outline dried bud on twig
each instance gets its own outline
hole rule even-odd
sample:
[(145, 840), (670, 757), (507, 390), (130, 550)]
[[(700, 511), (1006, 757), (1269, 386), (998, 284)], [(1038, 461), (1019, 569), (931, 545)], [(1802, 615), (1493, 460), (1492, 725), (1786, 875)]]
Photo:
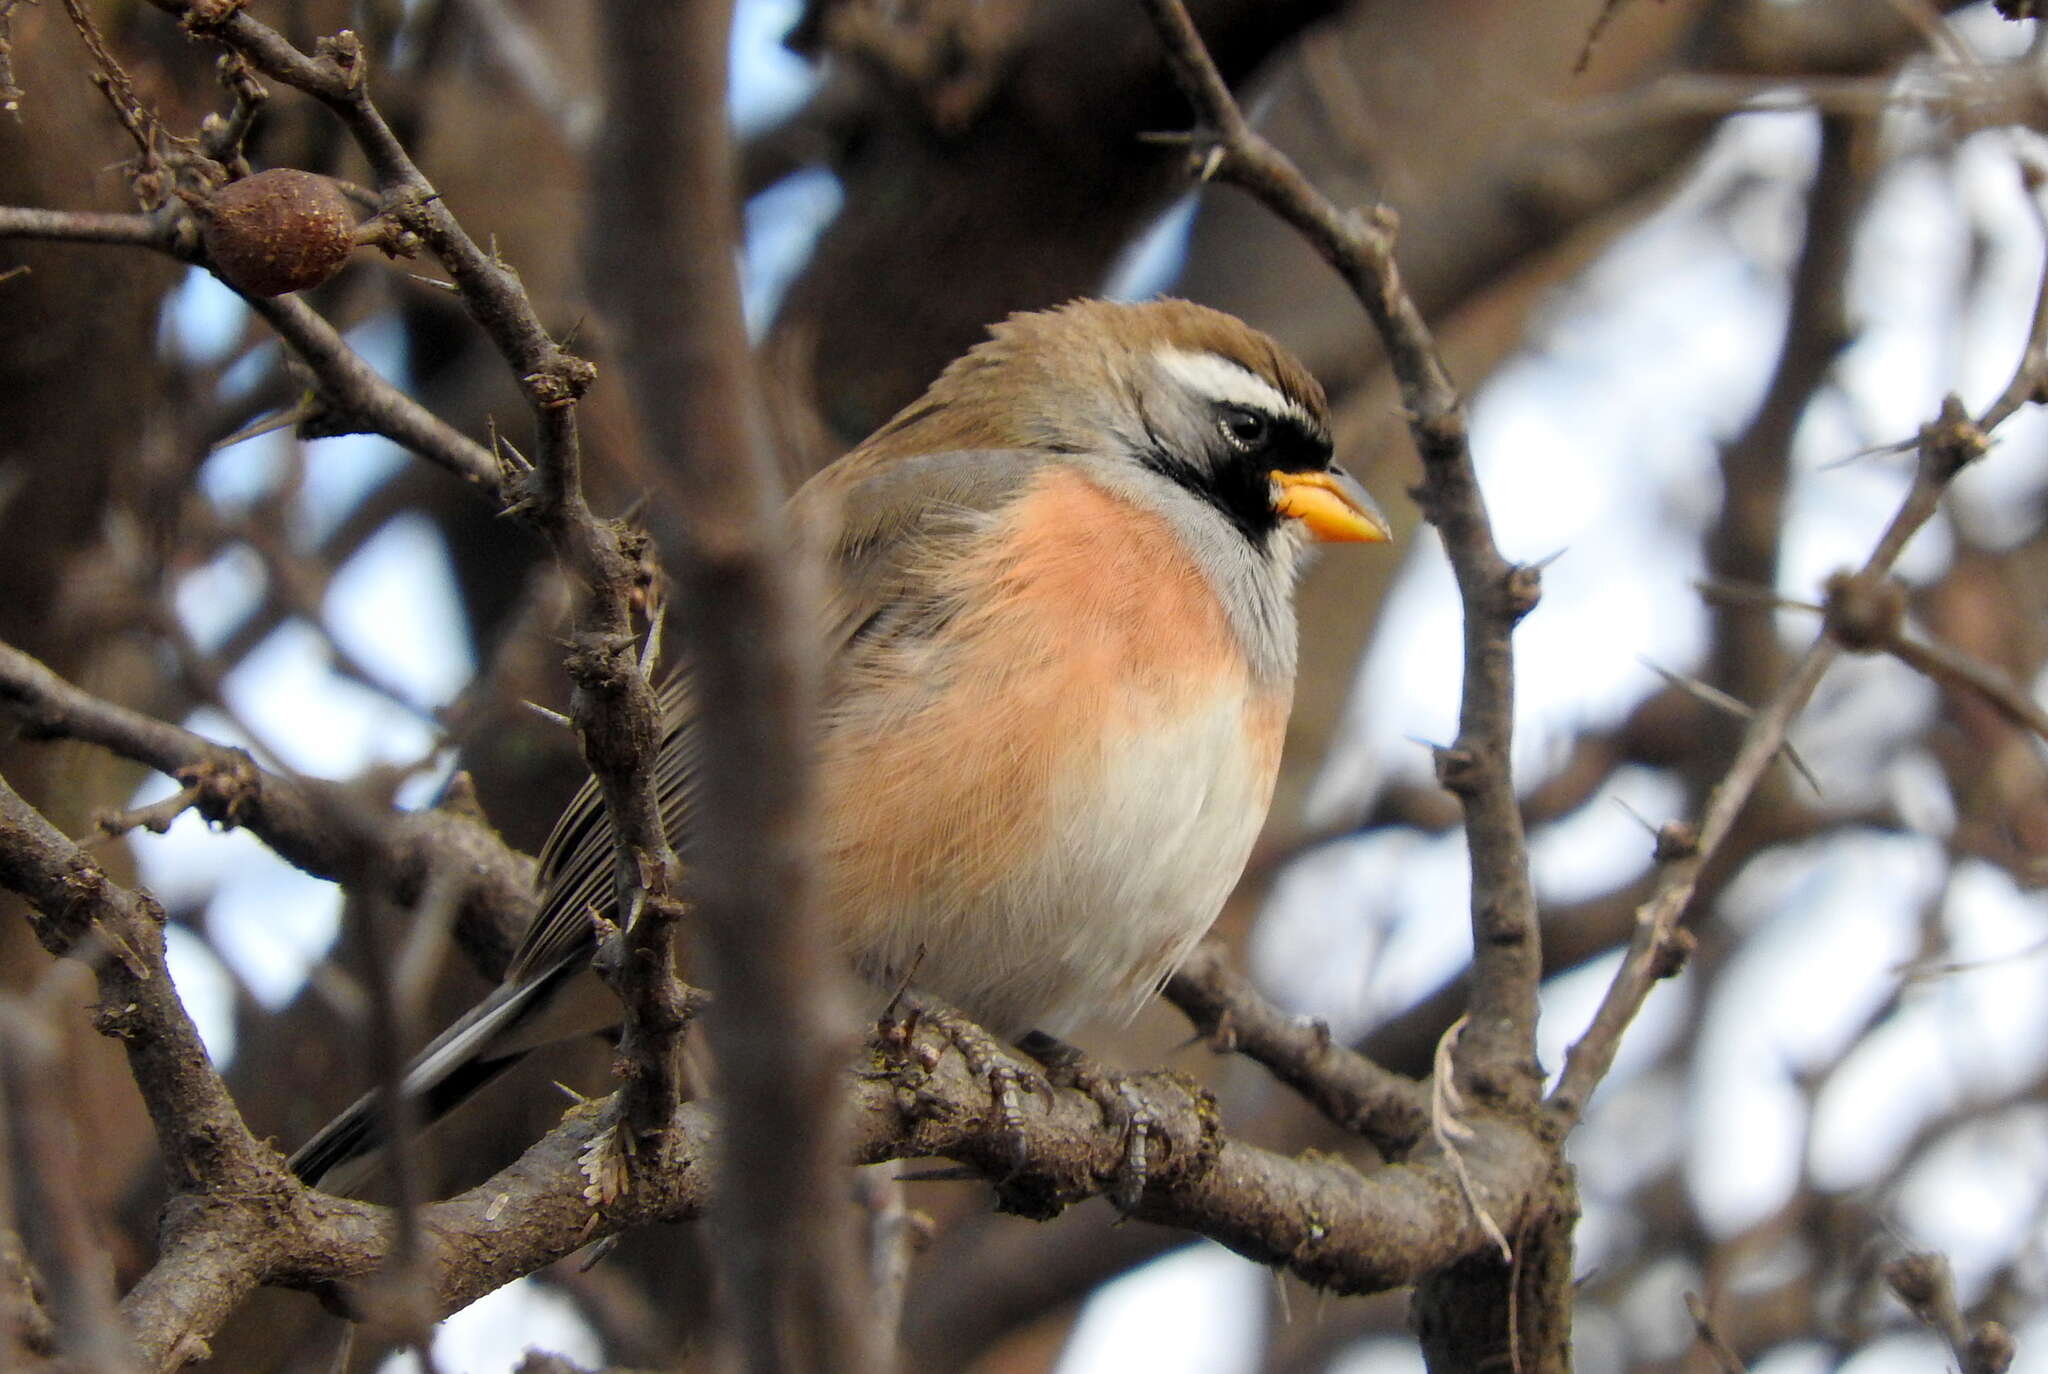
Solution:
[(1952, 1283), (1946, 1258), (1934, 1252), (1916, 1252), (1893, 1260), (1884, 1266), (1883, 1276), (1895, 1295), (1918, 1317), (1926, 1321), (1932, 1308)]
[(202, 242), (215, 269), (231, 286), (254, 295), (274, 296), (318, 286), (339, 271), (354, 247), (355, 214), (346, 196), (332, 179), (295, 169), (270, 169), (229, 184), (205, 198), (191, 201), (200, 221)]
[(1979, 1370), (1989, 1374), (2000, 1374), (2009, 1369), (2016, 1355), (2015, 1342), (2006, 1327), (1995, 1321), (1985, 1321), (1972, 1332), (1965, 1352), (1973, 1374)]
[(1825, 614), (1827, 627), (1837, 641), (1854, 653), (1873, 653), (1898, 642), (1906, 606), (1905, 590), (1895, 580), (1857, 576), (1844, 570), (1829, 576), (1825, 585)]

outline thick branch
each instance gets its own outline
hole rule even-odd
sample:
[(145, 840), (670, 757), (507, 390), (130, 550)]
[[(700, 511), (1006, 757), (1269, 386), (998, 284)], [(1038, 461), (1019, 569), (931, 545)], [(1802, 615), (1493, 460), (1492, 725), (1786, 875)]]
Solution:
[[(1328, 1155), (1292, 1159), (1220, 1135), (1213, 1102), (1178, 1077), (1142, 1079), (1142, 1090), (1158, 1127), (1150, 1143), (1154, 1163), (1132, 1216), (1202, 1234), (1338, 1293), (1368, 1293), (1401, 1286), (1487, 1243), (1441, 1155), (1365, 1174)], [(446, 1312), (608, 1234), (652, 1221), (687, 1221), (707, 1215), (716, 1160), (733, 1148), (716, 1103), (690, 1103), (675, 1118), (676, 1150), (664, 1166), (637, 1171), (626, 1192), (597, 1211), (585, 1198), (581, 1161), (601, 1129), (602, 1113), (580, 1110), (509, 1168), (469, 1193), (422, 1209), (435, 1274), (434, 1307)], [(1059, 1088), (1023, 1099), (1014, 1136), (991, 1098), (987, 1081), (940, 1034), (926, 1030), (900, 1057), (882, 1055), (853, 1085), (855, 1157), (862, 1163), (942, 1155), (999, 1177), (999, 1195), (1009, 1207), (1043, 1215), (1110, 1190), (1122, 1164), (1125, 1138), (1085, 1093)], [(1539, 1198), (1550, 1165), (1543, 1149), (1512, 1123), (1480, 1115), (1463, 1157), (1489, 1210), (1514, 1231)], [(380, 1267), (390, 1246), (387, 1209), (323, 1198), (327, 1236), (303, 1249), (303, 1268), (273, 1277), (294, 1286), (357, 1278)]]
[[(866, 1370), (878, 1365), (843, 1175), (844, 1107), (832, 1086), (852, 1047), (845, 1029), (853, 1023), (832, 938), (811, 892), (809, 740), (814, 668), (802, 628), (812, 621), (788, 554), (794, 543), (775, 527), (776, 491), (731, 252), (738, 239), (734, 171), (724, 98), (729, 4), (611, 6), (604, 16), (611, 107), (632, 116), (611, 120), (600, 154), (600, 202), (611, 208), (595, 250), (595, 290), (616, 319), (648, 448), (673, 465), (649, 476), (661, 498), (649, 518), (676, 579), (699, 731), (691, 834), (692, 894), (716, 1000), (709, 1018), (721, 1084), (734, 1108), (731, 1151), (720, 1182), (727, 1333), (746, 1369)], [(666, 980), (666, 931), (650, 927), (645, 959)]]
[(277, 1155), (252, 1137), (227, 1093), (177, 995), (164, 961), (163, 912), (154, 901), (115, 884), (100, 867), (0, 780), (0, 886), (23, 895), (35, 910), (32, 922), (38, 939), (53, 955), (82, 959), (92, 968), (101, 995), (94, 1022), (101, 1033), (121, 1041), (157, 1132), (159, 1145), (175, 1190), (249, 1188), (274, 1182), (282, 1167)]

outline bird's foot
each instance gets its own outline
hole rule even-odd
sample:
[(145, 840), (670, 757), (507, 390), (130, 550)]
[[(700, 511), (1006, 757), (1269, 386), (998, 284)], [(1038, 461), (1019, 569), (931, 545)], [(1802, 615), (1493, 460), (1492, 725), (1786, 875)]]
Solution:
[(897, 995), (881, 1019), (880, 1031), (885, 1042), (907, 1047), (920, 1026), (932, 1028), (960, 1053), (969, 1073), (988, 1084), (996, 1136), (996, 1153), (1008, 1176), (1020, 1172), (1029, 1159), (1020, 1100), (1020, 1090), (1049, 1091), (1044, 1077), (1017, 1063), (992, 1034), (946, 1003), (908, 992)]
[(1043, 1067), (1052, 1083), (1082, 1091), (1096, 1103), (1106, 1123), (1121, 1134), (1122, 1150), (1111, 1180), (1110, 1199), (1121, 1212), (1130, 1213), (1139, 1203), (1149, 1178), (1149, 1144), (1159, 1129), (1159, 1122), (1132, 1077), (1104, 1067), (1076, 1047), (1040, 1030), (1022, 1036), (1017, 1045)]

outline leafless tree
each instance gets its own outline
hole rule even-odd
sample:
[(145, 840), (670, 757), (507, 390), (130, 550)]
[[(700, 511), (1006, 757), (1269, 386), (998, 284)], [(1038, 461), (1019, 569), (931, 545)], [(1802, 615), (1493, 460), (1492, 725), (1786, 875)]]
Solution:
[[(1972, 15), (1928, 0), (1667, 0), (1652, 4), (1246, 0), (808, 0), (785, 39), (815, 78), (799, 107), (734, 139), (727, 130), (729, 4), (0, 0), (0, 720), (0, 1038), (0, 1367), (368, 1369), (451, 1312), (530, 1273), (571, 1297), (613, 1367), (1044, 1369), (1089, 1295), (1172, 1247), (1207, 1237), (1279, 1275), (1260, 1369), (1326, 1369), (1391, 1339), (1439, 1370), (1734, 1370), (1805, 1342), (1833, 1361), (1919, 1331), (1969, 1374), (2006, 1370), (2045, 1285), (2044, 1060), (2016, 1072), (1955, 1063), (1946, 1100), (1899, 1120), (1875, 1175), (1844, 1184), (1815, 1163), (1815, 1123), (1880, 1055), (1934, 1054), (1919, 999), (1977, 976), (1958, 894), (1988, 881), (2034, 916), (2048, 837), (2040, 480), (2007, 479), (1997, 521), (1956, 512), (1956, 489), (1989, 465), (2041, 469), (2032, 409), (2048, 395), (2048, 288), (1994, 395), (1935, 406), (1857, 460), (1897, 476), (1886, 518), (1831, 578), (1790, 588), (1783, 568), (1814, 462), (1799, 435), (1842, 396), (1861, 328), (1850, 287), (1883, 199), (1954, 197), (1939, 177), (1992, 146), (2040, 217), (2045, 66), (2024, 0)], [(1303, 587), (1304, 667), (1280, 796), (1243, 889), (1206, 945), (1135, 1028), (1092, 1036), (1149, 1108), (1141, 1187), (1116, 1187), (1129, 1142), (1085, 1093), (1055, 1088), (1006, 1106), (934, 1028), (883, 1036), (848, 1070), (805, 876), (800, 730), (808, 666), (770, 516), (779, 492), (873, 428), (1002, 314), (1100, 291), (1132, 244), (1190, 193), (1199, 207), (1175, 291), (1231, 309), (1296, 345), (1333, 390), (1344, 453), (1382, 491), (1412, 490), (1415, 559), (1447, 559), (1463, 614), (1460, 710), (1424, 781), (1405, 773), (1310, 809), (1395, 570), (1324, 559)], [(1559, 288), (1661, 213), (1733, 129), (1775, 109), (1818, 129), (1813, 169), (1684, 210), (1717, 226), (1769, 193), (1802, 201), (1775, 338), (1744, 337), (1768, 385), (1716, 454), (1717, 499), (1696, 522), (1632, 512), (1698, 556), (1706, 642), (1697, 662), (1659, 665), (1636, 702), (1533, 766), (1514, 748), (1516, 631), (1539, 606), (1547, 549), (1502, 548), (1483, 483), (1516, 456), (1474, 451), (1466, 397), (1541, 342)], [(429, 1137), (402, 1131), (378, 1203), (306, 1190), (281, 1157), (501, 973), (533, 904), (529, 853), (588, 768), (600, 778), (633, 917), (609, 937), (624, 1038), (545, 1055)], [(1812, 969), (1772, 961), (1752, 894), (1796, 855), (1852, 866), (1869, 835), (1907, 838), (1938, 858), (1909, 952), (1849, 1032), (1783, 1074), (1802, 1132), (1794, 1179), (1765, 1214), (1730, 1225), (1705, 1204), (1668, 1117), (1717, 1110), (1697, 1045), (1755, 965), (1777, 1001), (1814, 996)], [(1283, 1007), (1244, 970), (1266, 897), (1289, 865), (1371, 837), (1463, 834), (1470, 896), (1432, 891), (1413, 917), (1470, 928), (1470, 967), (1346, 1035)], [(131, 851), (191, 812), (336, 888), (340, 936), (285, 1006), (236, 990), (232, 1060), (210, 1059), (167, 961), (167, 939), (205, 944), (208, 896), (149, 893)], [(437, 710), (339, 622), (352, 561), (401, 526), (445, 550), (481, 667)], [(310, 635), (336, 676), (412, 718), (421, 747), (336, 781), (290, 765), (324, 724), (252, 708), (249, 668), (281, 634)], [(666, 611), (699, 672), (707, 729), (693, 875), (671, 853), (653, 794), (648, 639)], [(1983, 1252), (1952, 1266), (1900, 1210), (1945, 1154), (1990, 1142), (2033, 1161)], [(747, 200), (825, 173), (841, 200), (754, 343), (732, 263)], [(1608, 890), (1558, 899), (1530, 861), (1634, 772), (1666, 778), (1676, 799)], [(184, 347), (175, 292), (213, 278), (238, 296), (233, 340)], [(408, 454), (388, 475), (336, 497), (323, 441), (368, 434)], [(1556, 1063), (1538, 1051), (1565, 978), (1600, 987)], [(1963, 280), (1944, 297), (1962, 316), (1994, 253), (1983, 229), (1952, 215)], [(1808, 728), (1898, 768), (1887, 786), (1809, 753)], [(2048, 932), (1989, 956), (2038, 995)], [(682, 1088), (707, 985), (713, 1096)], [(223, 475), (259, 441), (275, 461), (244, 491)], [(462, 767), (425, 808), (407, 804), (448, 757)], [(889, 1174), (853, 1166), (936, 1157), (949, 1167)], [(1923, 528), (1950, 547), (1899, 572)], [(566, 1103), (550, 1077), (610, 1096)]]

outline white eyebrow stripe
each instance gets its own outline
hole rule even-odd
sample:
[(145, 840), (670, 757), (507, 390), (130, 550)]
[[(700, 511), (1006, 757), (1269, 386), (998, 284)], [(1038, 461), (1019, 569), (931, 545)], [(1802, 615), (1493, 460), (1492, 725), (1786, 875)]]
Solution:
[(1235, 361), (1214, 353), (1167, 346), (1156, 349), (1155, 357), (1162, 370), (1188, 388), (1219, 403), (1237, 405), (1277, 417), (1290, 417), (1311, 433), (1318, 427), (1304, 408), (1254, 372)]

